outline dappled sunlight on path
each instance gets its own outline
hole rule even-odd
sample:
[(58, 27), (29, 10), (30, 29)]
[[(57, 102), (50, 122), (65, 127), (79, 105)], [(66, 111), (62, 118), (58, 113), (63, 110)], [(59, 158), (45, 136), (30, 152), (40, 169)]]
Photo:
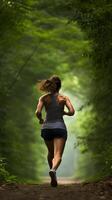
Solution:
[[(60, 185), (64, 185), (75, 184), (77, 184), (81, 182), (78, 180), (74, 180), (73, 178), (67, 177), (57, 177), (58, 181), (59, 186)], [(46, 177), (43, 178), (43, 183), (49, 183), (50, 182), (50, 178), (46, 176)]]

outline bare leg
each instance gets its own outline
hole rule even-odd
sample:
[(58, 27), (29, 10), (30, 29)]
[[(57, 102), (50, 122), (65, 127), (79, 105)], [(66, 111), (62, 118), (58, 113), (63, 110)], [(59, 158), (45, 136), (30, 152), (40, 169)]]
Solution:
[(50, 169), (52, 168), (52, 161), (54, 157), (54, 145), (53, 140), (50, 141), (44, 140), (48, 150), (48, 153), (47, 158)]
[(54, 157), (53, 162), (52, 169), (56, 170), (59, 166), (61, 162), (62, 158), (62, 156), (64, 149), (66, 141), (64, 138), (54, 138)]

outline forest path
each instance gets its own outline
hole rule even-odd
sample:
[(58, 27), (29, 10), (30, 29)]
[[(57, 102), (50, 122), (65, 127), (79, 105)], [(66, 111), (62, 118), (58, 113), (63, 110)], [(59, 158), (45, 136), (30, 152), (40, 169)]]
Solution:
[(69, 181), (69, 184), (62, 182), (59, 181), (59, 184), (57, 188), (55, 188), (51, 187), (49, 183), (35, 184), (5, 184), (0, 186), (0, 200), (112, 200), (112, 180), (108, 180), (110, 181), (102, 181), (95, 183), (70, 183)]

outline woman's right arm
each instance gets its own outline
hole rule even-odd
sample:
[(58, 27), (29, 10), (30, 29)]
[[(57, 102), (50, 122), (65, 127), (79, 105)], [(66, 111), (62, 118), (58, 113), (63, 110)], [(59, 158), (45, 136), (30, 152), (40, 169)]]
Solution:
[(75, 114), (75, 110), (69, 98), (67, 96), (66, 98), (66, 103), (65, 104), (68, 109), (68, 112), (64, 111), (63, 115), (73, 116)]
[(42, 110), (44, 103), (43, 102), (43, 98), (41, 96), (38, 101), (37, 107), (35, 113), (38, 119), (39, 119), (39, 123), (42, 124), (44, 121), (42, 117)]

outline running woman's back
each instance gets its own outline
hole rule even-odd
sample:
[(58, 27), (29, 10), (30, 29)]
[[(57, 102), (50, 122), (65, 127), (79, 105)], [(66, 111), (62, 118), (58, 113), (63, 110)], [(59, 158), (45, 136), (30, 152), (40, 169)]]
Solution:
[(45, 104), (47, 104), (45, 108), (46, 108), (46, 121), (50, 121), (48, 122), (55, 121), (61, 121), (63, 120), (63, 116), (64, 104), (60, 102), (59, 101), (57, 96), (59, 95), (55, 95), (51, 94), (49, 96), (50, 100), (48, 104), (48, 102)]

